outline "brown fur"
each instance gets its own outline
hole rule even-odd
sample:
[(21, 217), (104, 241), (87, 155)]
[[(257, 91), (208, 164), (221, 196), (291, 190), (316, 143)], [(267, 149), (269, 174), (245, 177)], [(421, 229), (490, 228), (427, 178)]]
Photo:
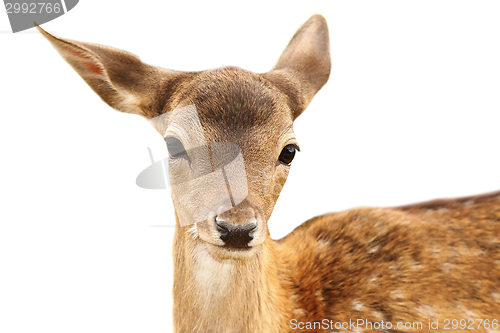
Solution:
[[(295, 301), (293, 317), (305, 322), (329, 318), (342, 322), (351, 319), (360, 318), (372, 321), (411, 322), (421, 321), (425, 332), (429, 331), (428, 320), (439, 319), (442, 328), (445, 319), (498, 319), (500, 315), (500, 239), (500, 192), (484, 198), (450, 201), (446, 204), (409, 206), (401, 208), (359, 208), (340, 213), (321, 216), (308, 221), (279, 242), (278, 250), (284, 254), (293, 253), (286, 257), (287, 268), (293, 272), (291, 283), (292, 297)], [(459, 206), (457, 202), (467, 203)]]
[[(190, 73), (166, 70), (144, 64), (135, 56), (123, 51), (99, 45), (66, 40), (41, 31), (61, 54), (103, 100), (116, 110), (137, 114), (149, 119), (188, 105), (195, 104), (202, 126), (203, 135), (208, 142), (231, 142), (240, 146), (248, 176), (249, 194), (242, 203), (220, 216), (233, 225), (245, 225), (250, 218), (258, 221), (255, 236), (248, 250), (234, 251), (224, 247), (212, 219), (181, 227), (184, 218), (177, 206), (174, 245), (174, 323), (176, 332), (328, 332), (322, 328), (310, 329), (291, 329), (291, 320), (304, 323), (321, 322), (326, 319), (341, 323), (362, 319), (372, 322), (422, 322), (422, 331), (432, 332), (428, 322), (438, 320), (442, 331), (445, 319), (500, 319), (500, 194), (441, 201), (391, 208), (362, 208), (316, 217), (306, 222), (282, 240), (275, 241), (270, 238), (267, 223), (289, 171), (289, 166), (277, 161), (281, 150), (288, 144), (297, 144), (293, 131), (293, 122), (305, 109), (315, 94), (326, 82), (330, 73), (330, 61), (328, 31), (325, 20), (316, 14), (298, 30), (272, 71), (261, 75), (233, 67)], [(171, 172), (191, 172), (186, 160), (170, 164)], [(390, 329), (356, 329), (362, 331), (402, 332), (410, 329), (394, 327)], [(493, 333), (499, 330), (480, 328), (474, 323), (475, 331)], [(157, 122), (152, 123), (163, 136), (166, 130)], [(356, 331), (350, 327), (331, 331)]]

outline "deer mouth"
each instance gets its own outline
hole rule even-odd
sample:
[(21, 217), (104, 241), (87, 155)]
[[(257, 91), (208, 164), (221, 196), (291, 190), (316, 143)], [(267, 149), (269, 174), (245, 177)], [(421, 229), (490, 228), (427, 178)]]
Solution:
[(218, 247), (224, 250), (231, 252), (242, 252), (251, 251), (253, 247), (251, 246), (235, 246), (227, 245), (219, 246), (218, 244)]
[(210, 243), (206, 243), (206, 247), (211, 256), (218, 259), (225, 260), (229, 259), (236, 260), (244, 260), (253, 257), (260, 247), (260, 245), (252, 246), (240, 247), (215, 245)]

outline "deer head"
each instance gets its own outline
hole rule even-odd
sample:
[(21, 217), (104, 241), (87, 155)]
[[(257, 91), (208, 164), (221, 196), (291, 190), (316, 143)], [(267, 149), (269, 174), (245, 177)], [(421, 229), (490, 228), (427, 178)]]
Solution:
[[(260, 75), (235, 67), (229, 67), (199, 72), (180, 72), (147, 65), (133, 54), (110, 47), (60, 38), (39, 29), (62, 56), (107, 104), (118, 111), (136, 114), (148, 119), (165, 138), (169, 152), (169, 168), (172, 194), (178, 225), (186, 233), (190, 230), (193, 235), (190, 239), (204, 245), (213, 256), (220, 258), (248, 258), (269, 236), (267, 223), (287, 176), (298, 145), (293, 129), (293, 122), (304, 110), (321, 87), (327, 82), (331, 69), (328, 29), (323, 17), (315, 14), (295, 34), (272, 70)], [(241, 162), (231, 170), (223, 169), (223, 185), (209, 177), (227, 164), (237, 155)], [(203, 210), (198, 209), (203, 202)]]

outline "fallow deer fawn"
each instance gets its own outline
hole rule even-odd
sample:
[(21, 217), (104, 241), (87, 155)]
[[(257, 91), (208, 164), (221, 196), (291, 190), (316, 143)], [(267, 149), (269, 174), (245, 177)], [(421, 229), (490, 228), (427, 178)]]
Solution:
[[(500, 193), (452, 200), (444, 200), (393, 208), (362, 208), (316, 217), (306, 222), (283, 239), (275, 241), (270, 238), (267, 223), (287, 175), (298, 144), (292, 129), (293, 122), (305, 109), (316, 93), (328, 80), (331, 66), (327, 23), (322, 16), (314, 15), (298, 30), (272, 70), (264, 75), (233, 67), (197, 72), (179, 72), (146, 65), (132, 54), (105, 46), (62, 39), (39, 29), (64, 58), (106, 103), (117, 110), (153, 119), (188, 106), (195, 106), (203, 137), (208, 143), (229, 142), (238, 147), (247, 171), (257, 166), (265, 170), (268, 177), (254, 176), (244, 181), (245, 196), (228, 209), (218, 210), (203, 220), (188, 221), (175, 197), (176, 225), (174, 244), (174, 324), (176, 332), (352, 332), (458, 331), (499, 332), (500, 307)], [(171, 176), (179, 172), (196, 173), (196, 158), (188, 148), (193, 146), (189, 132), (160, 130), (167, 142)], [(198, 202), (192, 199), (187, 206), (196, 209)], [(212, 171), (216, 171), (213, 160), (208, 161)], [(226, 183), (228, 192), (235, 190)], [(197, 190), (187, 187), (188, 192)]]

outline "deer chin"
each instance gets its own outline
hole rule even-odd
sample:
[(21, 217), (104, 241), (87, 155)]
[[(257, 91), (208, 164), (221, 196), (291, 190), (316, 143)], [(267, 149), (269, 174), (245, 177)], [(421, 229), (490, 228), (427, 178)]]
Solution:
[(252, 258), (261, 251), (262, 246), (262, 242), (252, 245), (245, 247), (232, 247), (213, 242), (212, 240), (206, 240), (199, 236), (198, 242), (209, 254), (212, 258), (222, 260), (248, 260)]

